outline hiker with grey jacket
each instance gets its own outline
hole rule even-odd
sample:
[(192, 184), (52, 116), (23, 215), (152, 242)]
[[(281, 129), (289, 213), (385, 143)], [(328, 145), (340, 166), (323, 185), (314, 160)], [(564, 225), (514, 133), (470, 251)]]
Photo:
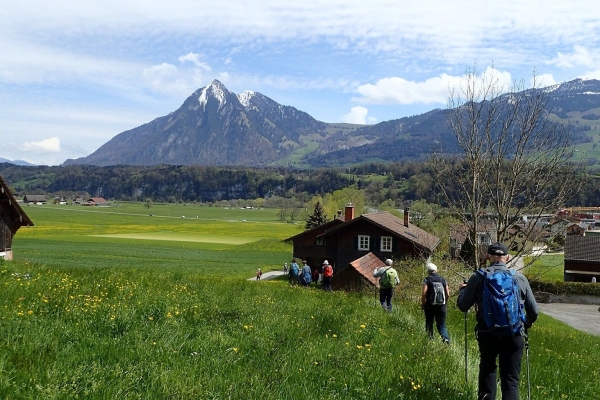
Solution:
[(494, 400), (496, 396), (496, 359), (499, 358), (499, 364), (502, 396), (502, 400), (517, 400), (519, 396), (519, 379), (526, 331), (538, 318), (538, 307), (527, 279), (523, 274), (508, 269), (506, 263), (510, 258), (507, 247), (501, 243), (493, 243), (488, 248), (486, 258), (489, 262), (489, 266), (474, 273), (466, 284), (461, 284), (457, 302), (458, 309), (466, 313), (473, 305), (477, 304), (475, 336), (478, 342), (480, 357), (478, 385), (478, 399)]
[(392, 298), (394, 294), (394, 287), (399, 284), (399, 280), (397, 272), (392, 266), (393, 262), (391, 259), (386, 259), (386, 267), (375, 268), (373, 275), (375, 278), (380, 277), (379, 286), (380, 302), (383, 309), (388, 312), (392, 312)]
[(449, 289), (446, 280), (436, 272), (438, 269), (436, 265), (430, 262), (426, 267), (428, 275), (422, 282), (422, 288), (421, 305), (425, 315), (425, 319), (426, 331), (430, 339), (433, 339), (433, 324), (435, 320), (437, 330), (441, 337), (444, 343), (449, 344), (450, 340), (445, 323), (447, 315), (447, 301), (449, 297)]

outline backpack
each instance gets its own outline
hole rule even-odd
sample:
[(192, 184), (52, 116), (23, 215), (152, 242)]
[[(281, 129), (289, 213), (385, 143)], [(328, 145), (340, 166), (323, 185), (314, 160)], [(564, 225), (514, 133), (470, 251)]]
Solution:
[(298, 264), (294, 263), (291, 265), (290, 272), (291, 276), (297, 277), (299, 272)]
[(331, 266), (332, 265), (328, 265), (324, 267), (323, 272), (323, 276), (326, 277), (332, 277), (333, 275), (333, 270)]
[(442, 305), (446, 304), (445, 288), (441, 280), (432, 280), (428, 276), (428, 282), (429, 280), (431, 290), (428, 295), (430, 304), (433, 305)]
[(479, 270), (479, 273), (484, 277), (483, 284), (483, 297), (482, 308), (484, 320), (488, 329), (493, 330), (499, 333), (509, 333), (514, 334), (520, 332), (525, 321), (524, 306), (521, 304), (518, 285), (513, 271), (500, 270), (488, 272), (484, 270)]
[(394, 268), (390, 267), (386, 269), (386, 270), (382, 276), (379, 283), (381, 288), (392, 288), (397, 284), (398, 278), (397, 272)]

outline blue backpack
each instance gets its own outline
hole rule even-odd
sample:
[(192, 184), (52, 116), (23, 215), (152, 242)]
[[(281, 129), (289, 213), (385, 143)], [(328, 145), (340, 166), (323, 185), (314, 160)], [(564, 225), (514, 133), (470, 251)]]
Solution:
[(484, 277), (483, 284), (483, 301), (482, 308), (484, 319), (487, 329), (503, 334), (515, 334), (521, 331), (525, 320), (524, 307), (520, 300), (519, 290), (516, 279), (514, 276), (514, 271), (505, 271), (501, 270), (488, 272), (484, 270), (477, 271)]

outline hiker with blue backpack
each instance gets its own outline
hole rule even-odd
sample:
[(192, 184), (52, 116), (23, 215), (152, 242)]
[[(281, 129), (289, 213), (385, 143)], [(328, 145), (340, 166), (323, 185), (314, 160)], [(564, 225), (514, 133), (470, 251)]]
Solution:
[(519, 381), (526, 331), (538, 318), (538, 307), (527, 279), (522, 273), (507, 269), (506, 263), (510, 258), (507, 247), (501, 243), (493, 243), (488, 248), (486, 258), (489, 262), (489, 266), (474, 273), (467, 282), (461, 285), (457, 301), (458, 308), (466, 313), (473, 305), (477, 304), (475, 334), (478, 344), (480, 355), (478, 386), (478, 399), (494, 400), (496, 396), (496, 359), (499, 359), (502, 400), (519, 400)]
[(294, 284), (299, 283), (299, 267), (296, 261), (296, 259), (293, 259), (290, 265), (288, 279), (290, 284)]
[(434, 263), (428, 262), (426, 267), (428, 275), (422, 282), (422, 288), (421, 305), (425, 315), (425, 321), (426, 331), (430, 339), (433, 340), (433, 324), (435, 320), (437, 330), (442, 339), (442, 343), (449, 344), (450, 342), (448, 331), (445, 324), (447, 313), (447, 300), (449, 297), (449, 289), (446, 280), (437, 273), (438, 268)]
[(394, 293), (394, 287), (399, 284), (399, 280), (397, 272), (392, 266), (393, 262), (391, 259), (386, 259), (386, 267), (376, 268), (373, 272), (373, 277), (379, 277), (379, 286), (380, 302), (383, 309), (388, 312), (392, 312), (392, 300)]

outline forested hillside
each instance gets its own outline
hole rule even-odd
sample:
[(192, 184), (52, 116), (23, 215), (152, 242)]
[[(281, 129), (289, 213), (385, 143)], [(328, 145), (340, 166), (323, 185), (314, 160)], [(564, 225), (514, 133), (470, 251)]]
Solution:
[[(305, 201), (316, 195), (322, 195), (349, 187), (353, 187), (362, 190), (369, 205), (377, 206), (387, 201), (391, 206), (402, 207), (403, 200), (420, 200), (443, 205), (433, 187), (430, 166), (425, 162), (371, 163), (343, 169), (326, 169), (304, 170), (281, 167), (269, 168), (186, 166), (123, 166), (101, 167), (85, 165), (57, 166), (19, 166), (0, 162), (0, 173), (18, 199), (25, 194), (42, 194), (59, 196), (86, 195), (126, 201), (151, 199), (160, 202), (213, 202), (223, 200), (269, 198), (274, 196)], [(592, 175), (586, 186), (566, 206), (591, 206), (600, 204), (600, 178)]]

